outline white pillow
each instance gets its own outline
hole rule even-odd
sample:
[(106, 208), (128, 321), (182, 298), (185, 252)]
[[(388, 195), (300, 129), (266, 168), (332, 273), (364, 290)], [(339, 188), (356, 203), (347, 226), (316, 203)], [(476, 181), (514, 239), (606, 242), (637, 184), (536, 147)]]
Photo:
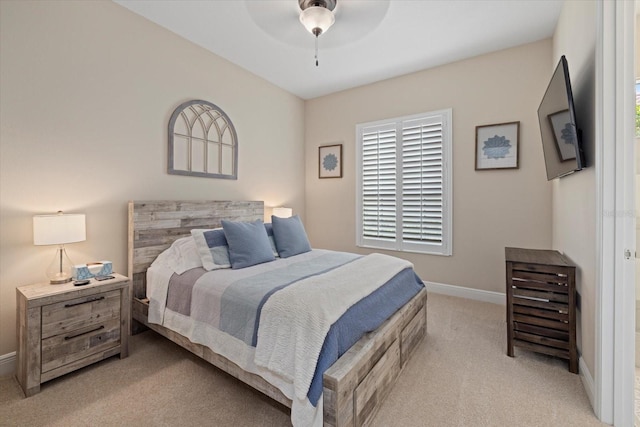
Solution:
[(176, 239), (170, 247), (159, 255), (154, 262), (164, 264), (177, 274), (181, 274), (190, 269), (201, 267), (203, 266), (196, 244), (192, 236)]
[(223, 228), (217, 228), (215, 229), (192, 229), (191, 233), (203, 266), (208, 271), (226, 268), (231, 268), (231, 263), (229, 257), (228, 245)]

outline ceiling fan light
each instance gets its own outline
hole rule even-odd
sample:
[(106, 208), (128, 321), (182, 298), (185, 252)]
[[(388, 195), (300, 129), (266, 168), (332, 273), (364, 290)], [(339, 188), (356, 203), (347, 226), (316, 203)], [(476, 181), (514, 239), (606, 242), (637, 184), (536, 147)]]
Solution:
[(309, 32), (317, 36), (327, 31), (332, 26), (335, 21), (335, 18), (331, 10), (321, 6), (312, 6), (303, 10), (300, 14), (300, 21)]

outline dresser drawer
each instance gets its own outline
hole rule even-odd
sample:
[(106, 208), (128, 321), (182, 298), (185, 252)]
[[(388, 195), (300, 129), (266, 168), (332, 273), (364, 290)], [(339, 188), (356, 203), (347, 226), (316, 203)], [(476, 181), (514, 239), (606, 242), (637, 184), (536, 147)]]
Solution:
[(44, 340), (50, 337), (63, 334), (68, 334), (73, 335), (75, 331), (91, 330), (92, 327), (109, 321), (113, 319), (120, 320), (120, 290), (111, 291), (69, 300), (58, 303), (42, 306), (42, 339)]
[(514, 298), (513, 311), (514, 314), (517, 313), (528, 316), (535, 316), (535, 317), (547, 319), (559, 322), (568, 323), (569, 319), (568, 308), (565, 308), (560, 310), (554, 309), (550, 309), (543, 307), (539, 308), (533, 307), (526, 305), (521, 305), (516, 302), (521, 302)]
[(49, 371), (95, 354), (103, 352), (109, 349), (120, 345), (120, 334), (121, 332), (120, 317), (99, 324), (91, 325), (77, 329), (42, 340), (42, 372), (43, 374)]
[(512, 262), (512, 269), (515, 278), (522, 272), (527, 273), (537, 273), (545, 275), (549, 274), (552, 275), (558, 275), (566, 277), (567, 272), (566, 267), (562, 266), (558, 266), (541, 264), (537, 264), (517, 262)]

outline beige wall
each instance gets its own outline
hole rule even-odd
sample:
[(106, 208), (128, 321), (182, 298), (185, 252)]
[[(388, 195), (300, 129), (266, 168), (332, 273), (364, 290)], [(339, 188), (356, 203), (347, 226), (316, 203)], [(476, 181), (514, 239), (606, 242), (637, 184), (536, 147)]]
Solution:
[[(470, 59), (307, 101), (305, 115), (306, 171), (306, 228), (314, 246), (339, 250), (366, 253), (371, 251), (355, 247), (355, 126), (359, 123), (448, 108), (453, 108), (453, 256), (447, 257), (396, 252), (391, 254), (411, 260), (423, 280), (489, 291), (504, 292), (504, 247), (550, 248), (551, 242), (551, 186), (546, 179), (536, 111), (550, 78), (551, 56), (551, 41), (547, 40)], [(520, 120), (520, 169), (514, 170), (475, 171), (475, 126)], [(340, 179), (318, 179), (318, 147), (331, 143), (343, 143), (344, 177)]]
[(565, 2), (553, 39), (553, 62), (555, 66), (562, 54), (566, 55), (570, 73), (578, 123), (581, 130), (587, 166), (584, 170), (569, 176), (553, 181), (553, 248), (565, 253), (578, 266), (577, 275), (577, 286), (579, 295), (578, 328), (578, 344), (581, 355), (591, 374), (595, 379), (595, 350), (596, 262), (596, 178), (594, 162), (595, 156), (595, 76), (596, 2)]
[[(87, 242), (68, 245), (69, 256), (76, 263), (107, 259), (113, 261), (115, 271), (126, 273), (126, 204), (129, 199), (205, 199), (264, 200), (267, 206), (286, 205), (304, 215), (304, 102), (298, 98), (109, 1), (0, 1), (0, 348), (0, 356), (15, 351), (15, 287), (44, 279), (44, 272), (55, 251), (54, 247), (35, 247), (32, 243), (32, 215), (62, 210), (87, 214)], [(176, 176), (166, 174), (167, 123), (172, 112), (182, 101), (201, 98), (219, 106), (229, 115), (237, 130), (239, 142), (239, 180), (233, 181)]]

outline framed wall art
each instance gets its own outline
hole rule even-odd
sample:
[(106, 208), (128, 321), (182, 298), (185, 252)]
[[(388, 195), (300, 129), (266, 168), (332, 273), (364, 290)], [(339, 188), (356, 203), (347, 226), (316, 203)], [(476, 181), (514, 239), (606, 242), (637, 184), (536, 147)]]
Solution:
[(475, 170), (508, 169), (517, 169), (519, 165), (519, 121), (513, 122), (488, 125), (476, 126), (476, 155)]
[(201, 100), (192, 100), (179, 105), (174, 111), (169, 121), (168, 134), (168, 174), (213, 178), (229, 179), (236, 180), (238, 167), (238, 141), (236, 132), (230, 118), (217, 106), (207, 101)]
[(342, 144), (337, 144), (333, 145), (319, 146), (319, 178), (342, 178)]

